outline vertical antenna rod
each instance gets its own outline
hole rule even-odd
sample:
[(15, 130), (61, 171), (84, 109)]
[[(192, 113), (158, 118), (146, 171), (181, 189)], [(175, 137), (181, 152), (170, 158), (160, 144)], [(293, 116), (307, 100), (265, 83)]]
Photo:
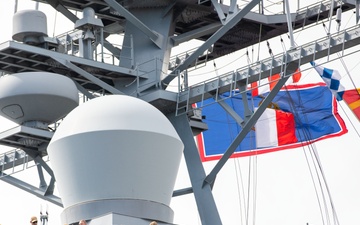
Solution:
[(289, 0), (284, 0), (285, 4), (285, 8), (287, 21), (288, 28), (290, 40), (291, 49), (292, 49), (296, 46), (295, 45), (293, 34), (292, 24), (290, 10), (289, 4)]

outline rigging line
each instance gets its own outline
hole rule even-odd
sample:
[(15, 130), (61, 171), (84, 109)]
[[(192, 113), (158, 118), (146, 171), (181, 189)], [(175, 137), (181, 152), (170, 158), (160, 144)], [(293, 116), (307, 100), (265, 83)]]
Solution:
[(308, 167), (312, 181), (314, 187), (317, 200), (319, 207), (322, 220), (322, 223), (325, 224), (324, 217), (322, 211), (323, 211), (322, 208), (320, 197), (318, 193), (315, 180), (314, 175), (312, 171), (310, 162), (309, 161), (309, 157), (307, 156), (306, 149), (307, 147), (310, 151), (310, 146), (303, 146), (303, 151)]
[(246, 53), (245, 53), (247, 57), (246, 59), (247, 59), (248, 64), (250, 64), (250, 60), (249, 55), (248, 48), (246, 48)]
[[(338, 221), (334, 205), (333, 204), (330, 192), (329, 191), (325, 177), (324, 178), (324, 174), (322, 174), (323, 176), (322, 176), (327, 189), (328, 196), (330, 200), (331, 205), (333, 210), (333, 214), (335, 222), (338, 223)], [(321, 188), (321, 192), (323, 197), (325, 210), (327, 217), (328, 221), (329, 219), (328, 211), (327, 209), (325, 199), (324, 192), (323, 188)], [(317, 171), (317, 176), (319, 181), (320, 187), (322, 187), (320, 179), (319, 179), (320, 177), (318, 173)], [(318, 202), (321, 210), (322, 207), (321, 206), (319, 197), (318, 198)], [(320, 168), (320, 171), (323, 172), (322, 169), (323, 168)], [(315, 188), (315, 183), (313, 180), (314, 186)], [(309, 167), (309, 168), (311, 172), (310, 165)], [(313, 153), (316, 154), (316, 153), (317, 152)], [(312, 175), (311, 175), (312, 177), (314, 176)], [(313, 147), (312, 144), (311, 146)], [(324, 219), (323, 222), (324, 224)], [(317, 163), (319, 164), (319, 162)], [(314, 160), (313, 161), (314, 163)], [(320, 165), (321, 166), (321, 163)], [(318, 197), (318, 194), (317, 195)]]
[(218, 71), (216, 65), (215, 59), (214, 58), (213, 63), (214, 71), (216, 76), (218, 77), (219, 75), (218, 76)]
[[(329, 223), (330, 221), (329, 212), (327, 208), (326, 197), (325, 199), (324, 190), (322, 186), (322, 183), (323, 182), (325, 186), (329, 202), (330, 201), (331, 206), (334, 220), (335, 224), (339, 224), (336, 212), (334, 205), (332, 201), (331, 194), (328, 187), (326, 179), (324, 175), (325, 175), (322, 168), (319, 156), (318, 156), (316, 148), (313, 147), (310, 152), (310, 153), (312, 157), (315, 170), (316, 171), (319, 182), (319, 186), (321, 187), (321, 191), (324, 203), (324, 207), (326, 212), (327, 217), (327, 222)], [(322, 181), (321, 183), (320, 177), (321, 179), (322, 177)], [(315, 163), (316, 161), (317, 163), (316, 165)], [(320, 171), (320, 175), (319, 172), (318, 171)], [(315, 161), (314, 159), (315, 156)]]
[[(245, 53), (240, 56), (241, 57), (236, 58), (232, 61), (231, 61), (224, 65), (220, 67), (217, 68), (220, 69), (218, 68), (222, 69), (228, 66), (238, 60), (239, 60), (247, 54)], [(213, 69), (212, 71), (208, 71), (203, 73), (193, 74), (189, 75), (189, 77), (193, 77), (205, 75), (209, 75), (209, 72), (215, 72)]]
[(284, 43), (282, 38), (280, 34), (280, 39), (281, 45), (283, 49), (283, 52), (287, 52), (286, 51), (285, 43)]
[(278, 14), (274, 12), (269, 10), (268, 8), (264, 8), (264, 12), (265, 11), (271, 14), (275, 14), (273, 15)]
[[(268, 5), (267, 4), (264, 8), (264, 12), (265, 11), (269, 13), (274, 15), (278, 14), (282, 14), (280, 13), (284, 14), (283, 10), (281, 10), (281, 12), (276, 13), (268, 9), (271, 8), (272, 8), (276, 6), (276, 7), (280, 7), (279, 5), (283, 5), (283, 0), (281, 0), (277, 2), (269, 1), (268, 2), (272, 3)], [(284, 6), (282, 7), (283, 9), (284, 7)], [(277, 8), (275, 9), (279, 10)]]
[[(254, 50), (254, 45), (252, 45), (252, 51), (251, 55), (252, 53), (252, 58), (251, 63), (255, 62), (254, 61), (254, 55), (255, 57)], [(249, 62), (248, 64), (250, 64)]]
[[(244, 201), (244, 205), (245, 213), (244, 211), (245, 218), (245, 222), (247, 225), (250, 224), (250, 204), (252, 203), (253, 208), (252, 209), (252, 219), (253, 223), (254, 223), (256, 216), (256, 199), (257, 179), (257, 157), (256, 155), (254, 156), (250, 156), (249, 159), (249, 167), (247, 191), (247, 195), (246, 197), (244, 191), (245, 189), (243, 185), (242, 186)], [(257, 147), (253, 146), (250, 148), (254, 149)], [(245, 198), (247, 199), (246, 204), (245, 203)], [(253, 135), (250, 137), (253, 138)], [(250, 198), (251, 199), (253, 200), (251, 202)]]
[[(340, 53), (338, 51), (337, 53), (338, 57), (346, 72), (346, 75), (348, 75), (353, 86), (355, 90), (357, 90), (357, 91), (360, 96), (360, 92), (358, 91), (356, 85), (351, 75), (349, 70), (348, 69), (347, 65), (346, 65), (344, 60)], [(323, 25), (325, 32), (327, 32), (327, 28), (324, 26)]]
[[(249, 164), (248, 183), (247, 188), (248, 192), (246, 198), (247, 196), (247, 205), (245, 205), (247, 208), (245, 212), (246, 213), (245, 218), (246, 219), (245, 224), (250, 224), (250, 206), (251, 202), (250, 200), (251, 192), (253, 197), (252, 200), (253, 201), (252, 204), (253, 205), (252, 212), (252, 220), (254, 224), (255, 218), (256, 207), (255, 209), (254, 206), (256, 203), (256, 193), (256, 186), (257, 174), (256, 169), (254, 172), (254, 168), (257, 168), (257, 162), (254, 163), (254, 159), (257, 159), (257, 156), (250, 156), (249, 159)], [(244, 194), (244, 199), (245, 197), (245, 192)]]
[[(317, 173), (317, 178), (321, 193), (323, 203), (326, 217), (327, 222), (330, 223), (330, 216), (329, 209), (328, 209), (326, 197), (327, 196), (328, 196), (330, 200), (330, 194), (326, 188), (326, 182), (322, 172), (319, 164), (319, 160), (321, 160), (316, 157), (316, 148), (315, 146), (311, 146), (311, 149), (310, 154), (312, 158), (313, 165), (315, 169), (316, 175)], [(324, 182), (325, 186), (325, 190), (324, 189), (323, 184)], [(325, 196), (325, 191), (326, 190), (327, 195)], [(334, 214), (334, 208), (332, 207), (333, 210), (332, 211)], [(331, 202), (330, 204), (332, 205)]]
[(251, 63), (251, 61), (249, 56), (248, 51), (246, 51), (247, 61), (248, 63), (248, 67)]
[(260, 24), (259, 31), (259, 35), (258, 46), (258, 50), (257, 61), (259, 61), (260, 53), (260, 45), (261, 41), (262, 29), (262, 24)]
[[(310, 140), (310, 134), (309, 130), (304, 127), (303, 132), (303, 134), (306, 139), (306, 140)], [(320, 199), (318, 196), (318, 202), (322, 218), (323, 222), (324, 225), (325, 225), (324, 217), (322, 207), (320, 200)], [(301, 109), (296, 111), (292, 110), (295, 112), (294, 117), (299, 118), (299, 111), (301, 111)], [(327, 215), (326, 217), (328, 218), (328, 212), (325, 201), (324, 203), (325, 213)], [(292, 98), (288, 98), (290, 99), (290, 105), (294, 110), (294, 101), (292, 101)], [(310, 141), (308, 141), (308, 147), (309, 149), (311, 145), (312, 149), (315, 145), (310, 143)], [(316, 191), (317, 197), (318, 195), (319, 197), (316, 186), (314, 181), (314, 187)], [(320, 189), (323, 197), (323, 202), (325, 198), (324, 196), (323, 189)], [(319, 182), (321, 188), (321, 181), (320, 183), (318, 172), (317, 175)], [(298, 97), (300, 102), (301, 102), (301, 98), (299, 94)], [(311, 167), (309, 167), (309, 170), (312, 176), (313, 176), (311, 172)], [(305, 113), (303, 113), (306, 120), (306, 118), (307, 118)], [(288, 92), (288, 91), (286, 93), (290, 94)], [(300, 135), (302, 134), (297, 133)], [(315, 161), (313, 160), (312, 160), (313, 162)], [(285, 88), (286, 90), (286, 85)], [(304, 145), (303, 148), (305, 147)], [(297, 91), (296, 93), (298, 93)]]
[[(249, 157), (249, 176), (248, 183), (247, 187), (248, 191), (247, 197), (244, 192), (244, 190), (245, 190), (241, 173), (240, 166), (239, 167), (240, 175), (242, 187), (243, 195), (242, 195), (244, 200), (243, 202), (245, 211), (243, 216), (242, 217), (241, 198), (242, 200), (241, 194), (239, 189), (238, 189), (239, 198), (239, 202), (241, 218), (242, 222), (245, 215), (245, 217), (246, 224), (249, 224), (250, 205), (251, 193), (253, 193), (253, 200), (256, 199), (256, 193), (254, 189), (256, 190), (256, 185), (255, 188), (251, 181), (251, 177), (253, 177), (252, 181), (253, 180), (256, 179), (256, 169), (257, 164), (251, 163), (253, 157)], [(230, 132), (231, 138), (235, 137), (233, 135), (233, 133), (230, 128), (229, 134)], [(229, 125), (230, 123), (230, 118), (227, 113), (227, 119)], [(236, 125), (238, 129), (238, 132), (240, 132), (239, 128), (241, 128), (236, 124), (238, 123), (231, 123)], [(231, 97), (230, 99), (231, 105), (234, 106), (232, 99)], [(237, 178), (238, 188), (239, 188), (238, 175), (237, 174)], [(254, 216), (255, 211), (254, 207), (253, 210), (253, 214)], [(251, 164), (254, 168), (252, 169)], [(254, 221), (254, 217), (252, 220)]]
[[(316, 194), (318, 201), (319, 206), (321, 215), (322, 217), (323, 224), (325, 224), (323, 212), (321, 203), (318, 192), (316, 186), (314, 176), (312, 172), (312, 170), (309, 161), (308, 157), (305, 150), (305, 146), (303, 146), (303, 149), (306, 160), (308, 165), (309, 171), (310, 172), (313, 183), (316, 193)], [(308, 149), (313, 148), (314, 148), (315, 145), (310, 143), (307, 146)], [(309, 136), (308, 133), (310, 133), (305, 131), (307, 130), (305, 130), (303, 131), (305, 136)], [(323, 206), (325, 207), (325, 211), (327, 212), (326, 208), (326, 204)], [(319, 180), (319, 176), (317, 176), (318, 178)], [(291, 104), (292, 106), (294, 105), (292, 104)], [(296, 115), (297, 117), (299, 116), (297, 115)], [(313, 162), (315, 161), (313, 160), (312, 160)], [(323, 196), (323, 193), (322, 194)]]
[[(252, 168), (257, 166), (257, 164), (256, 162), (254, 166), (253, 159), (255, 157), (251, 156), (249, 158), (248, 177), (247, 194), (246, 199), (247, 199), (246, 203), (247, 201), (246, 205), (244, 200), (245, 208), (245, 224), (248, 225), (249, 225), (249, 223), (250, 215), (249, 217), (250, 211), (250, 199), (251, 193), (255, 194), (254, 188), (254, 184), (250, 181), (256, 179), (256, 176), (255, 176)], [(252, 200), (256, 199), (257, 198), (253, 196)], [(254, 207), (253, 209), (253, 218), (254, 216)], [(245, 199), (245, 195), (244, 193), (244, 197)], [(253, 176), (250, 175), (254, 174), (253, 175)], [(253, 187), (252, 189), (250, 188)], [(254, 222), (254, 217), (253, 220)], [(252, 177), (253, 179), (251, 179)], [(244, 188), (243, 189), (244, 191)]]
[[(251, 86), (250, 89), (251, 90), (247, 89), (249, 90), (246, 90), (251, 92), (251, 99), (250, 97), (251, 101), (251, 105), (252, 107), (251, 109), (254, 113), (255, 108), (254, 101), (252, 94), (253, 90), (257, 89), (259, 87), (252, 88)], [(250, 64), (250, 59), (248, 55), (247, 56), (248, 62), (248, 67)], [(258, 81), (256, 81), (253, 83), (257, 82), (255, 83), (258, 84), (260, 83), (260, 76)], [(255, 147), (256, 149), (256, 146)]]
[[(243, 195), (244, 201), (242, 201), (241, 202), (242, 199), (239, 186), (240, 186), (239, 181), (239, 177), (238, 172), (236, 168), (236, 160), (234, 160), (235, 166), (236, 179), (238, 194), (239, 203), (240, 217), (241, 221), (243, 222), (242, 208), (241, 203), (242, 202), (245, 204), (245, 194), (243, 192)], [(235, 139), (233, 138), (235, 137), (230, 126), (228, 126), (229, 134), (231, 139)], [(240, 178), (242, 186), (242, 190), (244, 191), (243, 181), (242, 179), (240, 166), (239, 164), (239, 168)], [(228, 114), (227, 112), (226, 114), (227, 124), (230, 124), (230, 122), (231, 118)], [(231, 99), (230, 97), (231, 105), (233, 105), (232, 97)], [(214, 64), (214, 67), (216, 67), (216, 64)], [(244, 208), (246, 208), (246, 204), (245, 206), (244, 204)], [(235, 123), (231, 123), (232, 124), (234, 124)]]
[[(307, 148), (308, 148), (312, 163), (313, 167), (313, 170), (309, 164), (309, 170), (313, 177), (313, 175), (312, 171), (314, 170), (316, 175), (317, 181), (318, 182), (313, 181), (314, 189), (315, 189), (318, 200), (319, 208), (323, 221), (324, 224), (325, 222), (325, 218), (328, 224), (330, 220), (329, 210), (327, 204), (323, 186), (321, 177), (318, 171), (319, 170), (317, 166), (316, 161), (314, 158), (314, 151), (316, 151), (316, 147), (314, 144), (310, 144)], [(318, 183), (321, 195), (320, 196), (316, 183)], [(321, 203), (322, 201), (322, 205)], [(325, 213), (325, 217), (324, 215)]]
[(266, 41), (268, 49), (270, 56), (271, 57), (273, 57), (273, 53), (271, 48), (270, 45), (269, 41)]
[(251, 162), (249, 165), (249, 187), (249, 191), (248, 200), (249, 198), (248, 205), (248, 217), (247, 224), (253, 224), (255, 219), (255, 211), (254, 204), (255, 206), (255, 201), (254, 201), (256, 193), (255, 194), (256, 187), (255, 189), (256, 170), (255, 171), (256, 166), (256, 162), (255, 160), (256, 156), (250, 156), (249, 158), (249, 162)]
[[(313, 163), (318, 179), (320, 188), (321, 186), (321, 191), (323, 199), (325, 211), (327, 216), (327, 222), (330, 223), (329, 212), (327, 208), (326, 199), (324, 194), (324, 190), (322, 186), (322, 183), (323, 182), (326, 188), (327, 195), (329, 199), (331, 206), (333, 214), (334, 220), (334, 222), (338, 224), (337, 216), (336, 213), (332, 200), (330, 192), (327, 186), (326, 178), (325, 178), (323, 170), (321, 165), (319, 156), (317, 154), (317, 149), (312, 146), (310, 153)], [(320, 171), (320, 174), (323, 176), (320, 176), (318, 171)], [(321, 179), (322, 177), (322, 181), (321, 183), (320, 177)], [(316, 161), (317, 163), (316, 165), (315, 163)], [(315, 157), (315, 161), (314, 159)]]
[[(241, 224), (243, 224), (243, 217), (242, 202), (245, 203), (245, 199), (244, 186), (243, 181), (240, 164), (238, 157), (237, 159), (234, 159), (235, 169), (237, 186), (238, 194), (239, 206), (240, 216)], [(240, 178), (240, 184), (239, 181), (239, 176)], [(241, 190), (240, 188), (241, 185)], [(241, 194), (242, 191), (242, 196)]]
[(255, 225), (256, 219), (256, 210), (257, 188), (257, 155), (253, 155), (255, 156), (250, 156), (252, 157), (254, 161), (253, 166), (253, 216), (252, 221), (253, 219), (253, 225)]
[[(253, 180), (251, 178), (255, 176), (250, 176), (255, 172), (251, 172), (253, 171), (252, 166), (253, 165), (252, 160), (253, 157), (249, 157), (248, 179), (247, 191), (247, 195), (245, 195), (244, 191), (245, 189), (243, 185), (242, 175), (241, 178), (242, 188), (243, 192), (244, 204), (244, 208), (245, 224), (249, 225), (250, 203), (250, 198), (252, 192), (254, 195), (254, 191), (255, 190), (251, 191), (251, 187), (253, 187), (251, 180)], [(233, 134), (230, 128), (230, 134), (232, 137), (233, 139)], [(228, 124), (230, 119), (229, 116), (227, 116)], [(234, 105), (231, 98), (230, 99), (230, 100), (233, 106)], [(239, 194), (239, 198), (241, 201), (240, 193)], [(243, 220), (243, 218), (241, 215), (241, 220)], [(239, 167), (239, 171), (241, 171), (240, 169), (240, 165)], [(242, 206), (240, 201), (240, 204), (238, 205)], [(254, 202), (254, 196), (252, 199), (253, 199)], [(248, 56), (248, 60), (250, 60)], [(239, 130), (238, 130), (239, 132), (241, 131)], [(241, 208), (240, 206), (240, 211), (241, 209)], [(237, 181), (238, 183), (238, 178)]]
[(276, 2), (268, 0), (266, 1), (272, 4), (270, 4), (265, 7), (270, 7), (274, 5), (279, 5), (283, 2), (281, 1)]
[(334, 219), (337, 225), (339, 223), (337, 215), (333, 201), (329, 186), (327, 181), (326, 178), (324, 170), (320, 160), (320, 155), (319, 157), (318, 153), (316, 149), (314, 152), (319, 168), (320, 171), (323, 179), (324, 184), (328, 194), (329, 199), (332, 209)]
[[(253, 166), (253, 200), (252, 217), (253, 225), (257, 224), (256, 223), (256, 218), (257, 194), (257, 170), (258, 166), (257, 161), (257, 154), (250, 156), (253, 160), (254, 161)], [(254, 100), (253, 101), (253, 97), (251, 94), (252, 111), (256, 110), (255, 109)], [(255, 146), (251, 146), (251, 149), (253, 149), (256, 151), (257, 151), (257, 147), (255, 143)], [(253, 135), (249, 137), (252, 139), (257, 137), (254, 136), (256, 135)], [(256, 142), (252, 142), (250, 143), (254, 143)]]
[(249, 157), (249, 165), (248, 172), (247, 193), (247, 201), (245, 215), (245, 224), (248, 225), (249, 225), (249, 201), (250, 197), (249, 199), (250, 193), (250, 179), (251, 163), (251, 157)]
[[(53, 37), (55, 37), (55, 33), (57, 21), (57, 12), (59, 11), (55, 10), (54, 26), (53, 29)], [(65, 45), (67, 45), (67, 41), (65, 39)]]
[(346, 23), (344, 27), (347, 28), (349, 23), (352, 19), (354, 14), (355, 14), (355, 12), (354, 10), (350, 17)]

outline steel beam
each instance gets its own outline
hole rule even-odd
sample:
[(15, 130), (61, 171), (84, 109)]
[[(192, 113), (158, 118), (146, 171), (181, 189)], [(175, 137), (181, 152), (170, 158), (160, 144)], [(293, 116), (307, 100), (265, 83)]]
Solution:
[(67, 18), (75, 24), (75, 23), (79, 18), (65, 7), (61, 2), (62, 1), (56, 0), (46, 0), (53, 8), (61, 13)]
[(160, 49), (162, 45), (161, 45), (163, 38), (161, 34), (157, 33), (149, 28), (142, 22), (138, 19), (132, 14), (117, 2), (114, 0), (104, 0), (108, 5), (114, 9), (119, 12), (119, 14), (127, 19), (127, 21), (131, 23), (138, 28), (146, 35), (147, 35)]
[(45, 195), (46, 192), (45, 191), (41, 189), (24, 182), (20, 180), (9, 175), (4, 174), (6, 175), (0, 178), (0, 180), (1, 180), (7, 183), (23, 190), (40, 198), (50, 202), (58, 206), (63, 207), (63, 206), (62, 202), (60, 198), (54, 195)]
[(77, 66), (70, 62), (71, 61), (56, 58), (52, 58), (63, 65), (68, 68), (74, 71), (80, 75), (84, 77), (95, 84), (108, 91), (113, 94), (125, 94), (114, 87), (104, 82), (98, 78), (89, 73)]
[[(192, 186), (192, 190), (194, 194), (198, 209), (201, 221), (203, 225), (209, 225), (213, 224), (220, 225), (222, 224), (215, 202), (214, 198), (212, 194), (211, 185), (203, 185), (203, 181), (206, 176), (198, 151), (191, 129), (189, 125), (187, 114), (183, 114), (179, 116), (172, 115), (168, 116), (169, 120), (171, 121), (184, 144), (184, 155), (190, 178)], [(188, 189), (182, 193), (192, 191)]]
[(163, 88), (165, 89), (172, 80), (176, 77), (184, 70), (188, 68), (200, 55), (208, 49), (217, 41), (227, 32), (233, 27), (253, 8), (258, 4), (260, 0), (253, 0), (247, 4), (243, 9), (238, 12), (229, 20), (217, 31), (203, 44), (192, 54), (187, 58), (186, 58), (182, 64), (181, 64), (176, 68), (166, 77), (162, 80)]

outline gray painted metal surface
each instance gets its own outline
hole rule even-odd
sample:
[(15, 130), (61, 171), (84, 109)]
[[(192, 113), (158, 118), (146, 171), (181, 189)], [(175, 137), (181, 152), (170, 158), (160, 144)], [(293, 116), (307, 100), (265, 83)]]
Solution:
[[(273, 73), (281, 72), (285, 74), (265, 101), (269, 102), (297, 67), (310, 61), (353, 47), (360, 42), (359, 34), (360, 30), (356, 27), (319, 41), (295, 48), (281, 55), (260, 62), (249, 67), (225, 74), (213, 80), (182, 89), (177, 93), (164, 90), (168, 82), (180, 75), (180, 71), (190, 68), (198, 62), (204, 62), (227, 54), (266, 39), (285, 33), (287, 29), (286, 15), (267, 16), (248, 11), (260, 1), (251, 1), (244, 11), (237, 11), (235, 5), (236, 1), (232, 1), (230, 6), (221, 5), (213, 1), (181, 0), (173, 2), (156, 0), (152, 1), (129, 1), (121, 5), (112, 0), (94, 1), (70, 0), (66, 1), (52, 0), (39, 0), (38, 2), (48, 3), (75, 23), (79, 20), (69, 9), (80, 10), (91, 6), (104, 25), (104, 38), (111, 33), (124, 33), (124, 44), (121, 49), (107, 43), (103, 40), (97, 44), (104, 43), (104, 47), (109, 46), (119, 61), (119, 65), (104, 63), (71, 55), (79, 50), (70, 44), (62, 44), (63, 41), (77, 42), (76, 32), (59, 38), (44, 38), (41, 46), (28, 45), (11, 41), (0, 44), (0, 70), (9, 73), (36, 71), (54, 72), (65, 75), (73, 79), (79, 91), (90, 98), (94, 98), (99, 93), (108, 94), (124, 94), (137, 97), (150, 103), (163, 112), (172, 123), (185, 146), (184, 154), (191, 181), (191, 187), (173, 192), (173, 196), (194, 193), (202, 225), (222, 224), (211, 190), (216, 176), (248, 131), (254, 124), (265, 108), (261, 107), (254, 113), (249, 111), (250, 119), (237, 119), (243, 126), (243, 131), (239, 134), (210, 174), (206, 174), (200, 160), (187, 113), (191, 112), (190, 104), (212, 97), (217, 98), (218, 94), (239, 88), (242, 92), (247, 84), (266, 78)], [(11, 161), (8, 154), (3, 155), (2, 180), (37, 196), (62, 206), (62, 200), (52, 194), (55, 178), (52, 170), (42, 158), (47, 155), (47, 146), (51, 139), (54, 131), (21, 126), (0, 134), (0, 144), (18, 148), (26, 152), (27, 156), (18, 151), (13, 152), (14, 157)], [(136, 222), (141, 225), (149, 222), (148, 218), (139, 219), (134, 217), (146, 217), (146, 213), (141, 215), (130, 213), (126, 216), (94, 209), (91, 204), (76, 208), (76, 212), (86, 209), (83, 214), (66, 211), (62, 217), (69, 217), (71, 221), (79, 220), (76, 214), (84, 216), (98, 213), (99, 218), (92, 218), (95, 224), (101, 224), (105, 221), (115, 224)], [(330, 0), (299, 11), (291, 16), (295, 30), (319, 21), (328, 15)], [(23, 159), (29, 156), (37, 163), (40, 182), (38, 188), (5, 174), (13, 167), (7, 165), (12, 164), (16, 166), (28, 161)], [(170, 61), (171, 47), (192, 39), (204, 40), (206, 44), (180, 60), (175, 57), (176, 63)], [(166, 221), (158, 224), (171, 224), (171, 212), (160, 213), (162, 209), (158, 204), (153, 211), (159, 214), (159, 218)], [(43, 141), (39, 146), (30, 146), (19, 141), (24, 135)], [(343, 11), (354, 9), (355, 2), (345, 0), (342, 5)], [(93, 203), (102, 205), (110, 211), (117, 204), (106, 204), (106, 200)], [(47, 185), (43, 177), (42, 168), (52, 177)], [(141, 208), (140, 203), (124, 209), (133, 212)], [(269, 31), (259, 34), (260, 26)], [(212, 47), (205, 56), (201, 54)], [(340, 6), (336, 2), (335, 9)]]

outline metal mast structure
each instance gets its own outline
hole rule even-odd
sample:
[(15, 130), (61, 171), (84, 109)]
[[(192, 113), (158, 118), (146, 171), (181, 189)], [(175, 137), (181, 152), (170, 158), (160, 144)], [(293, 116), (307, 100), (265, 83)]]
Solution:
[[(218, 58), (256, 43), (286, 33), (289, 19), (294, 30), (318, 22), (329, 15), (331, 1), (324, 1), (290, 15), (283, 14), (268, 16), (250, 11), (259, 4), (261, 0), (252, 0), (240, 9), (237, 5), (238, 1), (231, 0), (229, 6), (214, 0), (141, 0), (137, 1), (119, 0), (38, 0), (50, 5), (74, 23), (75, 31), (56, 37), (40, 37), (37, 44), (9, 41), (0, 45), (0, 70), (10, 74), (22, 72), (52, 72), (64, 75), (72, 79), (83, 96), (92, 99), (100, 95), (129, 95), (143, 100), (153, 105), (170, 120), (184, 144), (184, 156), (191, 182), (191, 187), (174, 191), (173, 196), (188, 194), (194, 194), (202, 224), (222, 224), (212, 193), (212, 189), (217, 174), (250, 129), (286, 81), (299, 66), (309, 62), (352, 47), (360, 43), (360, 28), (356, 27), (303, 46), (297, 46), (282, 54), (223, 75), (215, 79), (189, 87), (186, 83), (187, 76), (186, 70), (211, 60)], [(246, 88), (249, 83), (266, 78), (272, 74), (283, 72), (283, 76), (256, 112), (249, 111), (248, 118), (243, 118), (242, 130), (210, 173), (206, 174), (200, 159), (194, 138), (194, 134), (205, 129), (207, 125), (194, 118), (192, 104), (208, 98), (216, 98), (218, 94), (237, 89), (246, 95)], [(5, 182), (62, 207), (62, 199), (54, 195), (55, 176), (51, 168), (43, 158), (47, 153), (47, 147), (55, 131), (21, 125), (0, 134), (0, 144), (17, 148), (16, 150), (0, 155), (0, 179)], [(35, 161), (39, 174), (40, 186), (36, 187), (10, 176), (14, 167), (24, 165), (31, 161)], [(170, 57), (172, 48), (193, 39), (199, 40), (204, 43), (189, 55)], [(343, 0), (341, 6), (343, 11), (358, 8), (358, 0)], [(105, 40), (112, 34), (124, 34), (121, 47)], [(104, 63), (103, 51), (98, 52), (99, 47), (109, 51), (117, 64)], [(167, 87), (173, 79), (185, 84), (176, 92), (168, 91)], [(79, 220), (76, 216), (68, 215), (67, 223), (74, 223)], [(44, 180), (43, 169), (52, 177), (48, 183)], [(78, 18), (74, 11), (83, 11), (83, 18)], [(228, 107), (223, 106), (232, 117), (233, 113)], [(37, 140), (36, 145), (23, 140)], [(341, 4), (335, 3), (333, 10), (339, 8)], [(147, 221), (137, 221), (145, 225)], [(172, 224), (164, 220), (162, 224)]]

